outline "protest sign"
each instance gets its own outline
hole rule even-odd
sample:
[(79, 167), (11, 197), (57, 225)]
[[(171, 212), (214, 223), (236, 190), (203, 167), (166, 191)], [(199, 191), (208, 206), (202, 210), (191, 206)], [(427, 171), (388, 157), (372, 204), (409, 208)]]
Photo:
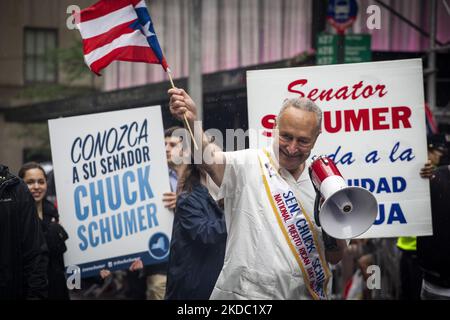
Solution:
[(328, 155), (334, 160), (349, 185), (365, 187), (374, 193), (379, 203), (378, 217), (373, 225), (361, 238), (431, 235), (432, 231), (431, 220), (431, 210), (428, 180), (420, 177), (419, 172), (427, 160), (426, 129), (423, 84), (422, 61), (418, 59), (392, 61), (279, 69), (248, 71), (247, 77), (249, 128), (253, 130), (250, 135), (250, 146), (254, 148), (270, 145), (275, 119), (285, 98), (306, 97), (316, 102), (323, 112), (322, 130), (311, 155)]
[(162, 201), (162, 193), (170, 191), (167, 162), (165, 150), (161, 110), (159, 106), (49, 120), (49, 128), (56, 186), (57, 200), (61, 223), (68, 232), (67, 249), (65, 256), (65, 264), (80, 266), (82, 277), (97, 275), (101, 269), (114, 270), (128, 268), (133, 261), (140, 257), (144, 264), (152, 264), (166, 261), (168, 257), (173, 218), (173, 213), (164, 207)]

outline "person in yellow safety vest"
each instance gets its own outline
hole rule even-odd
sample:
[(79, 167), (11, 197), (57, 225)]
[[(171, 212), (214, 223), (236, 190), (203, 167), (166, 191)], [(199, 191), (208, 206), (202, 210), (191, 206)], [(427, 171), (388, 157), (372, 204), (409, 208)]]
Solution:
[(401, 250), (400, 267), (400, 289), (399, 298), (402, 300), (420, 300), (421, 284), (422, 281), (421, 276), (421, 271), (419, 267), (416, 249), (416, 237), (399, 237), (397, 243), (397, 247)]
[[(420, 296), (422, 279), (422, 272), (419, 266), (417, 254), (416, 237), (398, 237), (397, 246), (401, 251), (400, 266), (400, 291), (399, 298), (402, 300), (420, 300)], [(433, 136), (427, 136), (428, 148), (428, 160), (424, 167), (421, 169), (420, 174), (422, 178), (430, 178), (434, 169), (439, 165), (443, 153), (437, 148), (433, 142)]]
[(401, 250), (410, 251), (416, 251), (416, 237), (399, 237), (397, 243), (397, 247), (401, 249)]

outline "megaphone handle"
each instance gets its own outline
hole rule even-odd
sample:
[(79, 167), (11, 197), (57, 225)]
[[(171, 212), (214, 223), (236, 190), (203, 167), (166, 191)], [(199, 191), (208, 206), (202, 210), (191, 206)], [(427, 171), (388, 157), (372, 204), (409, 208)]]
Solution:
[(337, 240), (333, 237), (329, 235), (322, 229), (322, 235), (325, 248), (328, 251), (337, 251), (339, 248), (337, 242)]
[(308, 170), (312, 185), (313, 185), (314, 189), (316, 192), (316, 196), (314, 204), (314, 217), (316, 225), (320, 227), (321, 226), (319, 218), (319, 214), (320, 208), (319, 209), (320, 204), (321, 196), (320, 192), (316, 186), (313, 181), (314, 181), (312, 175), (312, 168), (310, 167), (309, 166)]
[(321, 197), (320, 191), (319, 193), (316, 189), (316, 195), (314, 205), (314, 217), (316, 225), (320, 227), (321, 226), (319, 216), (320, 207), (319, 209)]

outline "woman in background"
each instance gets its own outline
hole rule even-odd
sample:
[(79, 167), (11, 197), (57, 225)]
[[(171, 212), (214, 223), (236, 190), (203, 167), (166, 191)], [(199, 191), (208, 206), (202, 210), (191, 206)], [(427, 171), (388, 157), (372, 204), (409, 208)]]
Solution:
[(19, 177), (22, 178), (27, 185), (35, 201), (38, 213), (49, 251), (49, 260), (47, 272), (48, 276), (48, 298), (54, 300), (67, 300), (69, 297), (66, 281), (63, 254), (67, 249), (65, 243), (68, 237), (67, 233), (59, 223), (59, 215), (55, 206), (45, 198), (47, 190), (47, 177), (43, 168), (37, 162), (30, 162), (23, 165), (19, 172)]
[[(213, 183), (201, 167), (195, 164), (191, 164), (186, 167), (181, 178), (178, 183), (178, 189), (179, 193), (175, 211), (170, 251), (166, 294), (165, 299), (171, 300), (190, 299), (209, 299), (224, 262), (225, 248), (227, 235), (223, 211), (218, 205), (209, 192), (207, 186)], [(208, 178), (212, 183), (207, 183)]]

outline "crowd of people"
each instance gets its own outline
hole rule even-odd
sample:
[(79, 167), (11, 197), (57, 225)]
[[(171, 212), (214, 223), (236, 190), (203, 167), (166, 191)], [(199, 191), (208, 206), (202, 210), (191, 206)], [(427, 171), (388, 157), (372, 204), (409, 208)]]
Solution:
[[(67, 288), (63, 255), (66, 250), (67, 233), (59, 222), (58, 205), (47, 200), (47, 174), (39, 164), (34, 162), (24, 164), (16, 177), (4, 166), (0, 164), (0, 233), (1, 241), (0, 298), (61, 299), (115, 298), (160, 300), (217, 299), (328, 299), (332, 297), (333, 265), (351, 263), (351, 274), (345, 282), (341, 297), (345, 299), (370, 299), (370, 293), (365, 286), (368, 266), (374, 263), (373, 246), (369, 240), (344, 240), (332, 238), (321, 229), (313, 215), (316, 192), (309, 176), (307, 160), (321, 131), (322, 112), (314, 102), (304, 97), (285, 100), (276, 119), (275, 143), (269, 148), (225, 152), (213, 144), (203, 132), (196, 132), (195, 143), (203, 150), (208, 147), (214, 161), (188, 164), (172, 161), (176, 157), (192, 158), (182, 139), (174, 133), (185, 128), (173, 127), (165, 130), (165, 141), (169, 170), (170, 190), (163, 194), (163, 202), (174, 216), (173, 228), (168, 261), (160, 264), (144, 266), (140, 259), (133, 261), (128, 270), (114, 271), (104, 269), (95, 277), (83, 280), (83, 289), (70, 294)], [(430, 181), (433, 224), (433, 237), (399, 238), (398, 246), (402, 253), (400, 266), (402, 299), (450, 299), (450, 254), (449, 247), (450, 167), (442, 164), (442, 156), (446, 154), (446, 140), (437, 141), (434, 136), (429, 141), (428, 149), (430, 162), (424, 165), (419, 175)], [(187, 122), (192, 129), (197, 118), (196, 104), (183, 89), (173, 88), (169, 90), (171, 114), (178, 120)], [(283, 211), (290, 209), (291, 219), (286, 219)]]

